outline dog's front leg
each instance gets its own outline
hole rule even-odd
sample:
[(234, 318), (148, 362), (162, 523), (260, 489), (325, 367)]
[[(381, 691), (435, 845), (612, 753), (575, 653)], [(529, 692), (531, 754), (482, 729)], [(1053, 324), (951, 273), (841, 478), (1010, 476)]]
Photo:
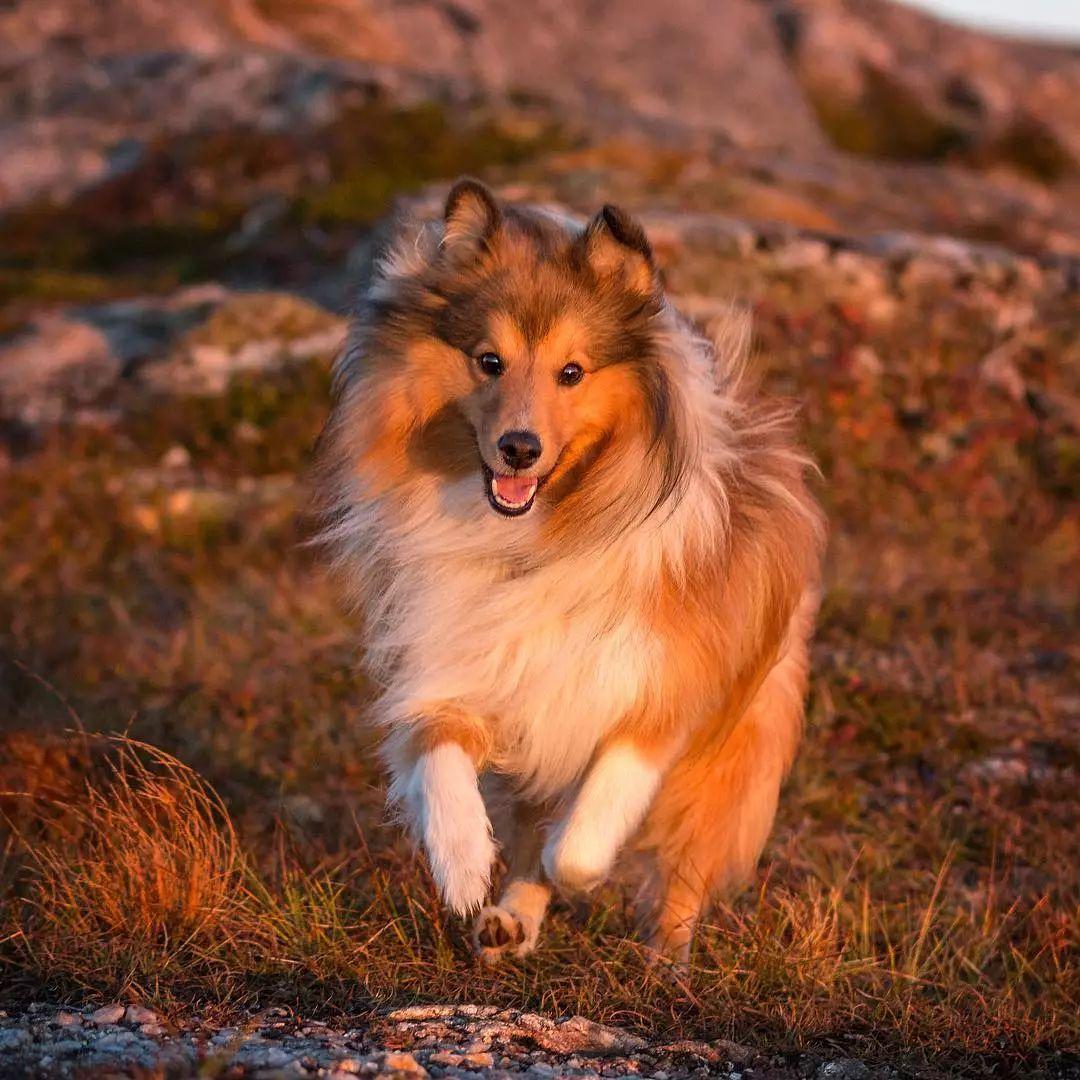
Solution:
[(474, 723), (453, 724), (444, 713), (418, 724), (412, 733), (407, 751), (396, 768), (391, 795), (404, 804), (412, 831), (425, 848), (433, 877), (447, 905), (459, 915), (478, 909), (487, 897), (496, 850), (492, 829), (479, 788), (477, 769), (484, 756), (483, 734)]
[(678, 746), (673, 743), (645, 743), (626, 738), (613, 741), (600, 750), (564, 818), (555, 825), (544, 847), (543, 866), (548, 879), (567, 891), (584, 891), (593, 888), (608, 876), (621, 848), (642, 823), (666, 770), (674, 759)]

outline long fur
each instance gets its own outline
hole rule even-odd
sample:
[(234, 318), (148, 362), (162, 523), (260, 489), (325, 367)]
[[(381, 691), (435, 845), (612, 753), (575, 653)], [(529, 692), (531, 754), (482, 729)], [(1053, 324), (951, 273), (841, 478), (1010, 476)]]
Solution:
[[(515, 802), (543, 810), (547, 870), (522, 868), (510, 891), (560, 881), (557, 838), (598, 832), (581, 816), (600, 806), (624, 824), (625, 840), (651, 855), (647, 912), (656, 946), (685, 955), (694, 922), (709, 894), (734, 886), (751, 871), (772, 824), (779, 786), (799, 742), (807, 651), (816, 606), (823, 519), (804, 482), (810, 463), (793, 442), (791, 411), (764, 403), (746, 372), (746, 323), (734, 314), (713, 342), (703, 337), (667, 303), (643, 231), (625, 215), (608, 207), (584, 229), (539, 210), (501, 205), (481, 186), (468, 181), (452, 194), (444, 221), (403, 222), (362, 301), (335, 374), (336, 403), (322, 442), (323, 537), (362, 620), (365, 662), (380, 691), (373, 710), (390, 776), (390, 795), (423, 838), (417, 763), (447, 741), (463, 748), (476, 771), (499, 774)], [(507, 520), (493, 512), (482, 492), (488, 427), (526, 412), (555, 418), (550, 475), (527, 516)], [(529, 359), (532, 382), (508, 405), (513, 383), (488, 388), (470, 365), (469, 348), (494, 332)], [(571, 343), (587, 359), (589, 388), (555, 389), (541, 368)], [(461, 911), (483, 902), (480, 888), (447, 897)], [(640, 782), (655, 771), (654, 797)], [(449, 857), (428, 847), (434, 864)], [(626, 780), (625, 805), (614, 795)]]

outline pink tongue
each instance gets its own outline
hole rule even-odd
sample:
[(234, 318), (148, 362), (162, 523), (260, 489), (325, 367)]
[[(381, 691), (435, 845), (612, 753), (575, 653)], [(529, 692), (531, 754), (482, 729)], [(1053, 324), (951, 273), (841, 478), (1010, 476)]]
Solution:
[(510, 504), (523, 504), (530, 496), (536, 483), (535, 477), (519, 476), (510, 476), (495, 474), (494, 479), (495, 490), (499, 498)]

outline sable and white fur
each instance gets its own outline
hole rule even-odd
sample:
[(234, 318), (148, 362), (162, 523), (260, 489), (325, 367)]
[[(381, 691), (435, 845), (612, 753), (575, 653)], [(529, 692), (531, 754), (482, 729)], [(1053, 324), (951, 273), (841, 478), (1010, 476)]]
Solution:
[[(533, 209), (505, 206), (475, 181), (463, 181), (452, 191), (444, 220), (404, 223), (364, 297), (336, 373), (336, 404), (323, 441), (326, 539), (362, 616), (366, 665), (380, 691), (373, 710), (390, 776), (389, 795), (427, 851), (433, 875), (447, 903), (461, 914), (480, 909), (488, 898), (498, 849), (489, 816), (495, 818), (508, 878), (499, 902), (479, 911), (475, 946), (488, 960), (533, 949), (553, 887), (582, 891), (605, 881), (622, 851), (643, 854), (646, 932), (657, 949), (685, 958), (696, 922), (710, 895), (735, 887), (752, 872), (774, 819), (780, 785), (796, 751), (802, 723), (808, 642), (817, 605), (822, 519), (803, 481), (807, 463), (791, 441), (789, 412), (762, 403), (744, 372), (746, 324), (734, 315), (717, 341), (708, 341), (667, 304), (644, 232), (623, 213), (608, 207), (584, 228)], [(496, 514), (483, 486), (500, 470), (495, 439), (507, 425), (535, 427), (545, 449), (532, 474), (541, 482), (533, 508), (518, 518)], [(494, 380), (477, 368), (476, 350), (499, 348), (506, 373)], [(585, 371), (580, 386), (564, 385), (567, 355)]]

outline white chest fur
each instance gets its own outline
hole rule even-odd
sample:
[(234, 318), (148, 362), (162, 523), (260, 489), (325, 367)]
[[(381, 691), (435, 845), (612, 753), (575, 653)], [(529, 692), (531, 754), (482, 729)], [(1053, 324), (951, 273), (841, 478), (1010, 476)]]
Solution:
[(631, 711), (648, 691), (660, 664), (660, 646), (635, 604), (634, 569), (614, 550), (602, 560), (569, 561), (510, 579), (474, 561), (427, 563), (400, 570), (393, 583), (390, 607), (394, 613), (375, 645), (395, 654), (394, 674), (379, 707), (384, 719), (414, 715), (438, 703), (454, 702), (488, 719), (494, 726), (496, 764), (537, 795), (552, 796), (564, 790), (583, 772), (600, 740)]

